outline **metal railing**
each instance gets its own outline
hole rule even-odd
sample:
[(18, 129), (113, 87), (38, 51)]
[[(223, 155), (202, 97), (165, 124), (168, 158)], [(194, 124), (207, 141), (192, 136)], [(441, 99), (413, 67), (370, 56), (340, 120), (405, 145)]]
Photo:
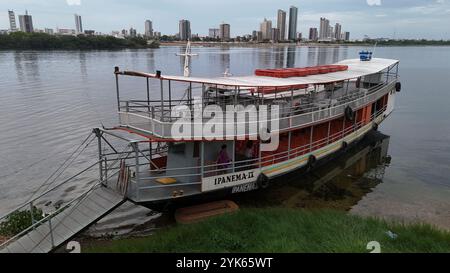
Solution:
[[(176, 107), (181, 106), (185, 106), (191, 109), (201, 106), (216, 105), (224, 109), (230, 104), (220, 99), (203, 98), (201, 102), (202, 105), (193, 103), (191, 100), (173, 100), (169, 101), (165, 100), (162, 101), (158, 100), (134, 100), (120, 101), (119, 111), (138, 114), (156, 119), (163, 122), (173, 122), (183, 117), (180, 116), (172, 115), (172, 110)], [(286, 106), (284, 115), (292, 116), (301, 113), (306, 113), (315, 111), (320, 108), (317, 104), (322, 101), (313, 101), (316, 99), (308, 94), (304, 94), (299, 96), (303, 102), (298, 106)], [(326, 98), (324, 99), (329, 101), (329, 106), (333, 106), (350, 101), (360, 97), (364, 96), (367, 89), (353, 87), (347, 90), (343, 87), (334, 91), (335, 94), (341, 92), (346, 94), (342, 96)], [(243, 97), (239, 97), (239, 105), (247, 106), (251, 102), (257, 106), (263, 103), (262, 99), (257, 97), (250, 99)], [(278, 100), (290, 100), (291, 96), (286, 96), (282, 93), (277, 96), (265, 99), (265, 101)], [(204, 114), (210, 114), (213, 112), (208, 112), (206, 109), (202, 109)], [(315, 89), (307, 88), (306, 92), (311, 92)], [(338, 103), (332, 103), (332, 100), (336, 100)], [(191, 118), (195, 118), (192, 112)], [(283, 93), (290, 93), (289, 90)], [(204, 119), (206, 122), (208, 119)], [(383, 84), (378, 85), (382, 86)]]

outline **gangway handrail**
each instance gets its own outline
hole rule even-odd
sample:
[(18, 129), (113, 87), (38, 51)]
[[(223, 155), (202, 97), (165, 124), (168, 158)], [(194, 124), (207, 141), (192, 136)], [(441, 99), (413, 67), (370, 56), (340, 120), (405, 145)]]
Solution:
[(65, 181), (50, 189), (38, 196), (27, 202), (20, 205), (15, 209), (12, 210), (1, 217), (0, 216), (0, 221), (4, 219), (13, 213), (22, 209), (29, 205), (34, 203), (37, 200), (41, 198), (51, 192), (66, 184), (80, 175), (84, 173), (94, 167), (102, 161), (99, 160), (88, 167), (84, 169), (78, 173), (67, 179)]
[[(38, 226), (39, 226), (48, 220), (50, 220), (49, 223), (53, 217), (57, 215), (77, 201), (81, 200), (84, 197), (98, 186), (101, 186), (101, 181), (93, 186), (87, 191), (75, 198), (73, 200), (49, 214), (40, 220), (34, 223), (26, 229), (20, 232), (6, 241), (1, 244), (0, 247), (1, 248), (20, 238), (27, 233)], [(50, 232), (52, 232), (53, 228), (50, 224)], [(56, 247), (52, 243), (52, 247)]]
[[(51, 219), (57, 215), (77, 201), (80, 200), (91, 192), (98, 187), (103, 185), (103, 181), (97, 179), (96, 182), (91, 188), (70, 201), (38, 221), (34, 222), (28, 227), (14, 236), (10, 238), (6, 241), (0, 244), (0, 250), (15, 240), (22, 237), (30, 231), (48, 220), (49, 220), (49, 224), (50, 232), (52, 233), (54, 228), (51, 224)], [(10, 213), (6, 217), (15, 212), (23, 208), (27, 205), (32, 204), (32, 202), (26, 204), (22, 207)], [(116, 171), (107, 178), (110, 178), (116, 175), (119, 171)], [(52, 243), (52, 247), (56, 247)], [(94, 165), (89, 168), (91, 168), (96, 165)], [(53, 235), (50, 236), (53, 237)]]

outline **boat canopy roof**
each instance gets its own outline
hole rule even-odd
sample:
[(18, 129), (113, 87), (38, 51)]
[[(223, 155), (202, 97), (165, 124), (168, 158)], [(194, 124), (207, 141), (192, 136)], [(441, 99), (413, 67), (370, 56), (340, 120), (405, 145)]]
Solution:
[[(160, 79), (165, 80), (170, 80), (182, 82), (228, 86), (253, 87), (284, 87), (308, 84), (323, 84), (348, 80), (380, 72), (398, 63), (398, 60), (377, 58), (374, 58), (370, 61), (362, 61), (359, 59), (352, 59), (346, 60), (336, 63), (338, 65), (344, 65), (348, 66), (348, 70), (344, 71), (301, 77), (279, 78), (260, 76), (243, 76), (221, 77), (214, 77), (210, 78), (202, 77), (195, 77), (173, 76), (161, 75)], [(151, 78), (158, 78), (156, 74), (128, 71), (124, 71), (122, 72), (117, 72), (118, 74)]]

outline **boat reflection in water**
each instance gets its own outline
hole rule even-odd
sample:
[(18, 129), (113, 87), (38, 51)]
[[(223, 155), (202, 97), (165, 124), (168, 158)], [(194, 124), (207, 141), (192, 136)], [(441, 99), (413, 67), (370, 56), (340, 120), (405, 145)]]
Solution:
[(346, 151), (328, 160), (309, 172), (297, 172), (274, 181), (269, 189), (252, 192), (239, 196), (234, 199), (239, 205), (252, 207), (277, 206), (296, 208), (326, 208), (342, 210), (349, 210), (383, 181), (385, 170), (391, 162), (391, 158), (388, 154), (389, 143), (390, 137), (374, 131)]

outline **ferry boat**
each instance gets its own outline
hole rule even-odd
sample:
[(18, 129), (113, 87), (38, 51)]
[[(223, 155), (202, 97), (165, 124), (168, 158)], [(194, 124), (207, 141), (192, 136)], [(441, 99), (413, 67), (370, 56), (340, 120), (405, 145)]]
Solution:
[[(368, 52), (360, 52), (360, 58), (344, 60), (335, 64), (311, 67), (280, 69), (258, 69), (252, 76), (194, 77), (165, 75), (160, 71), (149, 73), (115, 69), (117, 102), (119, 123), (115, 128), (95, 128), (94, 132), (98, 139), (100, 181), (104, 186), (115, 189), (132, 202), (159, 210), (169, 205), (190, 202), (197, 199), (242, 193), (269, 187), (275, 178), (301, 170), (310, 170), (320, 162), (356, 143), (372, 130), (377, 130), (379, 125), (394, 111), (396, 93), (401, 91), (398, 60), (375, 58)], [(123, 99), (121, 92), (124, 88), (120, 80), (125, 77), (143, 82), (141, 99)], [(208, 109), (224, 109), (222, 119), (217, 111), (208, 111)], [(206, 126), (211, 130), (205, 133)], [(265, 115), (261, 109), (268, 110)]]

